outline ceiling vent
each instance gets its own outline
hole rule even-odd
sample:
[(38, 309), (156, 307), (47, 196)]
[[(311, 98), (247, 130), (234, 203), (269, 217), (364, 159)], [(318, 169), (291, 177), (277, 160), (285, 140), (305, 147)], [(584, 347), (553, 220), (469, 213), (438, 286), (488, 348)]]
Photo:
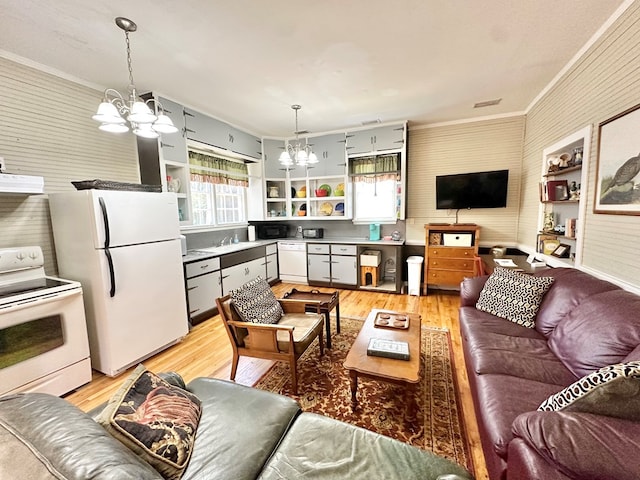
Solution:
[(479, 108), (497, 105), (501, 102), (501, 98), (497, 99), (487, 101), (479, 102), (474, 105), (474, 108)]

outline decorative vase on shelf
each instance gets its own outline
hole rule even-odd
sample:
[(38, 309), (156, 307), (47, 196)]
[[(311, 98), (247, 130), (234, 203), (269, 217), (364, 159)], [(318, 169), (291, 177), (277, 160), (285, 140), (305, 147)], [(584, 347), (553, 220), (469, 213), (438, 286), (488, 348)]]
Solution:
[(555, 224), (554, 216), (553, 212), (549, 212), (544, 214), (544, 218), (543, 229), (546, 232), (551, 232), (554, 230)]
[(273, 186), (269, 187), (269, 197), (272, 198), (278, 198), (279, 196), (279, 188), (276, 186)]

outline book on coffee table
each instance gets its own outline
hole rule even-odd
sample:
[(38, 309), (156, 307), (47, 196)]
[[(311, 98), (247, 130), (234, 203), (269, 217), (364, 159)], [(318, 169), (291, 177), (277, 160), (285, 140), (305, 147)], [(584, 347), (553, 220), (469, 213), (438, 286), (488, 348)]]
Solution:
[(383, 357), (404, 360), (409, 360), (410, 356), (408, 342), (388, 340), (385, 339), (371, 338), (367, 350), (367, 355)]

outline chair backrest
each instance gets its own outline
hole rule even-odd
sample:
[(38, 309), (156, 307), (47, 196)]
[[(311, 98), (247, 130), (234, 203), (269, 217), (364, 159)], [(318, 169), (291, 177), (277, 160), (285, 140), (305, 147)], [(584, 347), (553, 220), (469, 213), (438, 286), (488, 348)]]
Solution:
[(216, 299), (217, 306), (226, 330), (232, 343), (239, 347), (244, 347), (244, 339), (248, 334), (247, 330), (229, 324), (229, 321), (242, 321), (235, 308), (232, 300), (229, 295)]

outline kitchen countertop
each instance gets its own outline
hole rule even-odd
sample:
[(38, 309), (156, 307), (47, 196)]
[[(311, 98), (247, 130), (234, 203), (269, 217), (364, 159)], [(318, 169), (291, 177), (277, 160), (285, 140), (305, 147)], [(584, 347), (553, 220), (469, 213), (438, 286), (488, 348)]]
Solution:
[(374, 241), (366, 239), (350, 237), (336, 237), (316, 239), (290, 237), (283, 238), (242, 242), (235, 244), (188, 250), (186, 255), (182, 257), (183, 263), (192, 263), (192, 262), (220, 256), (227, 254), (249, 249), (255, 247), (268, 245), (276, 243), (280, 241), (287, 242), (319, 243), (334, 244), (344, 244), (393, 246), (400, 246), (404, 245), (404, 240), (395, 241), (391, 240), (382, 240)]

